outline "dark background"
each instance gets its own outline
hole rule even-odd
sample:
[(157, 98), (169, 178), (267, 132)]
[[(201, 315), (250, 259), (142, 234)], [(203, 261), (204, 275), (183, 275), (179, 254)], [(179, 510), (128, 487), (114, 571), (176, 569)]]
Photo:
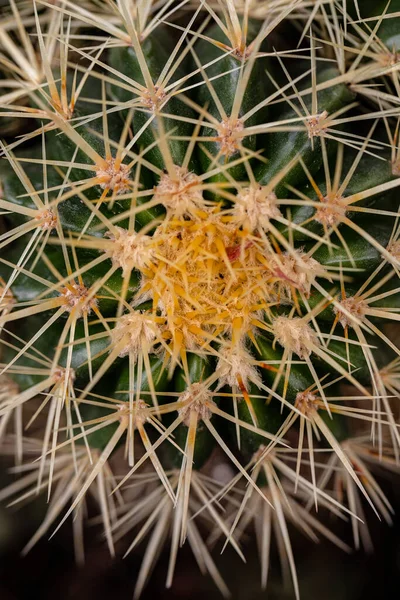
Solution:
[[(143, 544), (123, 561), (122, 556), (126, 547), (125, 543), (116, 546), (117, 557), (112, 560), (102, 539), (100, 530), (94, 527), (86, 528), (86, 562), (84, 568), (77, 568), (74, 560), (71, 522), (67, 522), (51, 541), (44, 539), (23, 559), (20, 555), (20, 550), (38, 525), (43, 514), (43, 497), (20, 508), (0, 508), (0, 600), (20, 600), (34, 597), (43, 600), (83, 600), (90, 597), (99, 600), (131, 600), (135, 581), (144, 548)], [(290, 532), (298, 573), (302, 600), (367, 600), (399, 598), (400, 577), (400, 520), (396, 518), (392, 528), (381, 522), (365, 507), (376, 552), (368, 556), (361, 551), (348, 555), (327, 542), (312, 543), (290, 527)], [(295, 596), (290, 586), (284, 587), (276, 548), (273, 544), (267, 592), (260, 589), (260, 573), (257, 552), (251, 532), (244, 549), (248, 564), (243, 564), (238, 556), (229, 549), (219, 556), (219, 547), (215, 549), (213, 556), (235, 600), (255, 600), (267, 598), (271, 600), (291, 600)], [(164, 588), (168, 562), (168, 546), (160, 558), (142, 597), (145, 600), (160, 598), (174, 600), (186, 598), (195, 600), (206, 597), (210, 600), (221, 598), (211, 579), (201, 575), (187, 544), (179, 553), (172, 591)], [(400, 513), (400, 475), (386, 473), (378, 479), (394, 508)], [(320, 517), (338, 535), (351, 544), (350, 527), (329, 515), (320, 513)], [(3, 463), (1, 479), (11, 481)]]

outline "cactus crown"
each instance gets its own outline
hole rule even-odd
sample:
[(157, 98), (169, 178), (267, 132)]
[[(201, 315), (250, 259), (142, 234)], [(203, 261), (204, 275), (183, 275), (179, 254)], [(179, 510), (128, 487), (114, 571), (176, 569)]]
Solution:
[[(44, 522), (25, 549), (29, 550), (44, 533), (58, 529), (73, 512), (79, 560), (82, 556), (81, 505), (90, 494), (96, 501), (110, 552), (121, 535), (134, 536), (128, 552), (152, 529), (134, 592), (139, 597), (150, 575), (158, 547), (171, 534), (171, 549), (167, 585), (171, 586), (179, 546), (187, 539), (201, 568), (209, 573), (223, 594), (229, 594), (201, 534), (209, 528), (244, 557), (241, 536), (253, 520), (260, 543), (262, 586), (267, 585), (271, 522), (291, 576), (295, 597), (301, 595), (287, 525), (290, 520), (308, 534), (317, 532), (348, 551), (348, 547), (312, 513), (320, 505), (351, 518), (355, 547), (371, 545), (367, 524), (362, 524), (362, 499), (390, 523), (391, 506), (370, 470), (375, 463), (397, 465), (400, 440), (397, 419), (399, 354), (394, 325), (399, 319), (399, 163), (399, 2), (274, 0), (158, 1), (149, 0), (16, 2), (1, 4), (0, 47), (1, 218), (4, 226), (0, 234), (0, 437), (4, 452), (15, 452), (21, 483), (0, 491), (0, 499), (46, 489), (50, 503)], [(220, 462), (230, 464), (231, 480), (226, 484), (212, 477)], [(117, 460), (124, 465), (123, 478), (117, 481), (113, 468)]]

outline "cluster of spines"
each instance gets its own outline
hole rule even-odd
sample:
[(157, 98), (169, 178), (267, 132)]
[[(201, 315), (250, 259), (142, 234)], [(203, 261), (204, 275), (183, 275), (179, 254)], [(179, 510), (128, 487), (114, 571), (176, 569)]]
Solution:
[[(89, 490), (99, 503), (107, 544), (114, 553), (114, 540), (140, 524), (132, 548), (154, 527), (135, 593), (141, 592), (156, 556), (155, 550), (170, 530), (172, 541), (167, 584), (171, 585), (178, 547), (188, 538), (200, 567), (210, 573), (223, 593), (228, 593), (192, 517), (205, 514), (241, 556), (240, 536), (253, 518), (261, 540), (262, 584), (267, 584), (270, 531), (272, 520), (298, 596), (297, 575), (286, 522), (290, 519), (313, 538), (317, 532), (346, 547), (309, 512), (318, 503), (350, 516), (356, 545), (371, 546), (367, 529), (358, 524), (363, 515), (361, 496), (390, 523), (391, 507), (368, 467), (371, 460), (396, 465), (400, 439), (391, 397), (398, 394), (396, 357), (383, 368), (377, 361), (371, 337), (398, 356), (400, 350), (375, 319), (398, 321), (399, 229), (395, 202), (369, 206), (368, 199), (387, 195), (398, 186), (398, 54), (378, 37), (385, 13), (363, 26), (358, 23), (359, 7), (354, 3), (355, 15), (344, 14), (347, 5), (332, 1), (313, 8), (301, 0), (275, 2), (269, 18), (263, 19), (264, 2), (168, 3), (118, 1), (112, 8), (60, 2), (33, 4), (33, 10), (21, 9), (11, 0), (9, 17), (0, 29), (4, 59), (5, 71), (19, 82), (0, 98), (5, 121), (30, 118), (36, 124), (24, 136), (1, 147), (23, 191), (11, 202), (5, 189), (0, 204), (6, 218), (15, 213), (21, 221), (0, 237), (0, 249), (25, 242), (19, 257), (0, 259), (11, 274), (0, 282), (0, 327), (3, 347), (14, 354), (2, 367), (2, 376), (31, 377), (36, 383), (19, 390), (6, 378), (1, 388), (0, 435), (15, 422), (17, 462), (21, 462), (24, 446), (22, 431), (46, 411), (43, 440), (37, 446), (38, 462), (17, 468), (29, 474), (0, 494), (4, 499), (24, 490), (24, 498), (46, 488), (50, 502), (46, 519), (28, 547), (62, 518), (56, 529), (74, 512), (78, 555), (82, 556), (82, 504)], [(176, 29), (178, 42), (154, 80), (140, 45), (165, 26)], [(270, 93), (259, 102), (243, 108), (253, 68), (271, 53), (279, 66), (279, 81), (269, 72)], [(219, 485), (196, 470), (209, 456), (210, 440), (217, 442), (237, 472), (227, 485)], [(282, 164), (250, 144), (250, 137), (296, 134), (303, 134), (298, 147), (289, 148)], [(262, 43), (286, 21), (309, 42), (308, 48), (267, 51)], [(136, 53), (136, 77), (120, 72), (102, 57), (113, 48)], [(121, 481), (115, 481), (108, 460), (122, 441), (130, 471)], [(355, 175), (367, 158), (383, 162), (382, 175), (361, 186)], [(219, 97), (219, 84), (233, 72), (239, 76), (230, 114)], [(87, 216), (82, 226), (66, 228), (70, 216), (63, 211), (70, 198), (78, 198)], [(353, 216), (388, 217), (391, 226), (380, 239)], [(116, 363), (124, 358), (125, 372), (112, 396), (99, 389)], [(49, 313), (30, 339), (22, 339), (12, 323)], [(353, 418), (372, 424), (372, 441), (351, 436), (347, 422)], [(50, 359), (37, 344), (59, 323), (63, 324)], [(335, 94), (341, 85), (348, 96), (330, 111), (320, 105), (320, 93)], [(13, 291), (24, 278), (42, 286), (36, 295), (18, 300)], [(51, 154), (52, 133), (74, 150), (65, 161)], [(130, 484), (143, 486), (147, 501), (130, 503), (121, 492)], [(337, 62), (336, 76), (317, 80), (319, 59)], [(254, 124), (251, 118), (281, 104), (283, 118)], [(291, 76), (285, 57), (308, 61), (310, 70)], [(366, 247), (375, 254), (367, 278), (352, 280), (362, 269)], [(35, 138), (40, 140), (40, 158), (17, 152)], [(219, 50), (205, 65), (197, 48), (201, 42)], [(229, 444), (213, 416), (232, 424), (234, 442)], [(42, 171), (39, 190), (23, 165), (28, 161)], [(353, 91), (374, 106), (365, 114), (357, 112)], [(323, 177), (317, 181), (310, 156), (321, 153)], [(254, 39), (248, 44), (249, 16), (261, 19)], [(345, 128), (367, 120), (373, 121), (364, 135)], [(83, 97), (91, 81), (100, 82), (98, 98)], [(124, 115), (118, 138), (111, 134), (114, 114)], [(348, 244), (343, 225), (359, 237), (362, 248)], [(23, 410), (39, 395), (39, 405), (24, 423)], [(72, 53), (86, 61), (86, 66), (69, 67)], [(178, 67), (190, 59), (193, 69), (180, 78)], [(191, 170), (196, 152), (200, 152), (202, 173)], [(331, 376), (321, 377), (315, 360), (326, 364)], [(167, 445), (175, 459), (161, 460), (159, 451)], [(324, 442), (334, 454), (325, 463), (320, 446)], [(105, 268), (87, 286), (89, 272), (100, 265)], [(378, 123), (383, 124), (387, 138), (373, 137)], [(89, 115), (75, 110), (84, 101), (91, 103)], [(86, 26), (98, 29), (98, 36), (79, 34)], [(76, 367), (77, 348), (84, 349), (85, 360)], [(353, 386), (352, 396), (342, 394), (343, 381)], [(334, 473), (336, 481), (333, 495), (325, 491)], [(40, 59), (28, 33), (34, 28)], [(297, 173), (305, 175), (306, 186), (297, 187)], [(150, 462), (155, 473), (136, 473)], [(82, 264), (80, 251), (96, 252)], [(202, 105), (189, 92), (198, 86)], [(54, 248), (61, 249), (58, 265), (52, 259)], [(226, 502), (227, 515), (220, 513), (220, 502)], [(302, 465), (308, 467), (310, 479), (301, 474)], [(367, 375), (360, 379), (356, 370), (365, 368)], [(228, 70), (228, 57), (234, 57), (235, 66)], [(180, 11), (189, 16), (181, 25)], [(336, 157), (329, 149), (336, 142)]]

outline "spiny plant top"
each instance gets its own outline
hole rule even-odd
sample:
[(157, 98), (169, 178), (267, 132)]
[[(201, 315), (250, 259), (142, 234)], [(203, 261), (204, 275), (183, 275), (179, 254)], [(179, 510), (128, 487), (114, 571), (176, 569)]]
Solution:
[[(287, 524), (291, 521), (313, 540), (322, 535), (346, 550), (351, 549), (312, 514), (319, 504), (351, 520), (355, 546), (372, 547), (363, 504), (390, 523), (392, 508), (369, 468), (378, 462), (396, 471), (399, 451), (398, 408), (400, 360), (394, 329), (399, 317), (400, 228), (398, 223), (400, 171), (399, 127), (400, 3), (287, 0), (236, 2), (122, 0), (75, 3), (65, 0), (20, 3), (10, 0), (2, 5), (0, 32), (1, 143), (0, 326), (1, 339), (0, 434), (5, 454), (14, 454), (22, 478), (0, 492), (0, 498), (17, 502), (46, 490), (49, 504), (45, 519), (25, 550), (73, 514), (77, 559), (83, 561), (82, 506), (89, 494), (97, 501), (109, 551), (122, 536), (131, 535), (130, 551), (150, 534), (135, 589), (138, 598), (148, 580), (162, 544), (171, 535), (171, 551), (166, 585), (171, 587), (178, 548), (187, 538), (201, 570), (208, 572), (224, 595), (230, 594), (201, 535), (211, 528), (211, 543), (229, 544), (244, 558), (241, 538), (253, 522), (259, 544), (263, 587), (267, 586), (271, 524), (275, 530), (282, 560), (291, 575), (295, 598), (300, 592)], [(115, 476), (112, 466), (118, 456), (124, 459)], [(217, 480), (224, 467), (231, 480)], [(223, 454), (229, 467), (217, 463)]]

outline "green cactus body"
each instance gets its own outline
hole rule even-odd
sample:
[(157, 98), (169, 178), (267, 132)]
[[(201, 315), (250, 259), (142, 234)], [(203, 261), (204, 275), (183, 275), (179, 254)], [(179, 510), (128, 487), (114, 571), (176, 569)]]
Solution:
[[(36, 449), (39, 489), (48, 488), (51, 500), (55, 481), (65, 482), (64, 503), (51, 503), (43, 526), (28, 545), (78, 511), (88, 493), (98, 501), (107, 544), (114, 553), (114, 537), (140, 526), (130, 549), (152, 532), (136, 584), (135, 597), (139, 596), (149, 578), (161, 544), (172, 537), (167, 586), (171, 585), (179, 548), (187, 539), (202, 570), (208, 571), (223, 594), (229, 594), (196, 523), (201, 519), (243, 557), (241, 523), (255, 521), (261, 554), (262, 584), (267, 582), (271, 522), (288, 563), (296, 599), (300, 593), (286, 520), (320, 532), (347, 551), (348, 547), (313, 516), (310, 506), (320, 503), (336, 512), (350, 513), (356, 546), (361, 538), (358, 509), (362, 498), (389, 522), (388, 502), (367, 466), (397, 456), (400, 439), (394, 403), (399, 394), (399, 351), (395, 334), (400, 309), (399, 146), (398, 15), (375, 25), (388, 3), (337, 3), (279, 2), (270, 15), (268, 2), (171, 3), (163, 1), (101, 3), (87, 0), (81, 8), (68, 1), (25, 8), (21, 15), (14, 1), (4, 8), (8, 24), (0, 29), (0, 81), (15, 86), (2, 95), (0, 119), (5, 120), (0, 177), (0, 443), (17, 423), (19, 461), (28, 441), (22, 438), (22, 424), (44, 418), (43, 435)], [(230, 467), (231, 483), (213, 480), (215, 463)], [(125, 469), (118, 483), (110, 467), (120, 455)], [(128, 487), (140, 490), (138, 504), (123, 503)], [(338, 498), (328, 491), (332, 478), (349, 496)], [(17, 488), (29, 492), (32, 472)], [(15, 494), (12, 486), (0, 493), (2, 499)], [(285, 39), (285, 27), (297, 40)], [(396, 13), (398, 1), (387, 9)]]

